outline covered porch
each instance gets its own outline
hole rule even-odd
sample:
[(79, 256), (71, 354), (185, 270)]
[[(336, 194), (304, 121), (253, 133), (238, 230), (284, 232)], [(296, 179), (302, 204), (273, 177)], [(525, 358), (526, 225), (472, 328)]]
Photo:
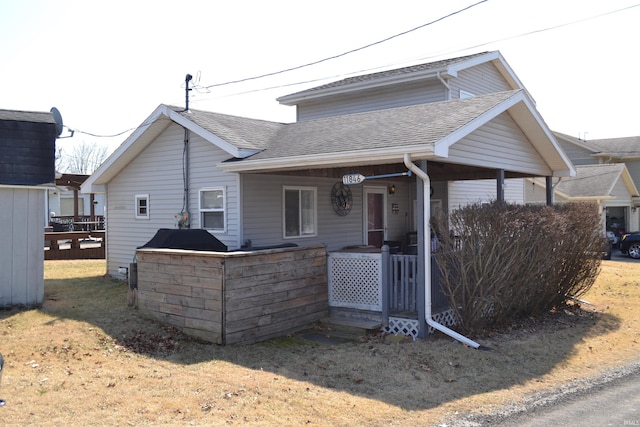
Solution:
[[(309, 242), (326, 243), (333, 265), (328, 267), (329, 276), (330, 310), (334, 315), (355, 315), (377, 317), (381, 323), (390, 323), (395, 312), (416, 313), (417, 336), (426, 337), (428, 325), (443, 331), (447, 330), (431, 317), (441, 297), (432, 298), (435, 270), (432, 266), (429, 226), (432, 204), (438, 201), (444, 213), (471, 200), (505, 200), (505, 178), (545, 177), (547, 204), (553, 203), (551, 177), (576, 175), (573, 166), (536, 110), (533, 102), (525, 91), (495, 93), (469, 98), (333, 117), (305, 122), (281, 135), (276, 147), (238, 161), (220, 164), (225, 172), (236, 172), (242, 174), (246, 201), (244, 235), (256, 234), (263, 219), (261, 215), (250, 216), (253, 207), (265, 207), (253, 202), (263, 200), (269, 183), (272, 189), (286, 188), (289, 182), (304, 183), (311, 192), (328, 193), (326, 185), (335, 182), (360, 189), (340, 191), (339, 196), (328, 203), (328, 195), (318, 199), (317, 216), (309, 215)], [(449, 201), (449, 187), (453, 181), (494, 180), (495, 186), (489, 195), (469, 189), (470, 199)], [(388, 259), (368, 250), (380, 250), (384, 243), (400, 240), (410, 232), (416, 233), (415, 253), (390, 254)], [(392, 193), (403, 194), (409, 205), (391, 202), (389, 207), (387, 202)], [(388, 224), (375, 213), (381, 205), (384, 212), (391, 212), (393, 223)], [(367, 179), (345, 182), (344, 175), (357, 175)], [(336, 201), (354, 210), (335, 211)], [(383, 278), (393, 276), (401, 281), (395, 285)], [(524, 202), (524, 190), (520, 199)]]
[[(389, 229), (385, 224), (380, 239), (369, 228), (367, 217), (370, 209), (362, 208), (363, 224), (363, 242), (344, 241), (341, 249), (328, 250), (327, 267), (328, 306), (331, 322), (337, 319), (366, 322), (370, 325), (380, 325), (385, 332), (407, 335), (415, 339), (434, 332), (434, 328), (426, 324), (424, 320), (427, 314), (438, 323), (448, 327), (455, 325), (455, 320), (449, 308), (449, 300), (441, 286), (435, 256), (431, 254), (437, 248), (437, 241), (427, 238), (424, 230), (432, 211), (425, 207), (436, 201), (446, 214), (447, 206), (448, 181), (493, 180), (496, 200), (505, 200), (505, 179), (523, 178), (527, 174), (443, 162), (423, 160), (417, 163), (425, 170), (429, 171), (430, 182), (426, 183), (415, 175), (407, 174), (407, 165), (397, 164), (284, 172), (291, 175), (340, 179), (357, 171), (372, 180), (368, 183), (408, 194), (412, 201), (414, 222), (408, 221), (408, 228), (399, 235), (396, 229), (394, 235), (386, 233)], [(429, 266), (424, 265), (425, 243), (429, 246)], [(552, 191), (548, 191), (548, 204), (552, 203)], [(393, 196), (390, 191), (385, 197), (392, 201)], [(367, 192), (357, 186), (352, 191)], [(424, 280), (425, 274), (429, 274), (429, 281)], [(362, 204), (366, 203), (366, 197), (362, 197)]]

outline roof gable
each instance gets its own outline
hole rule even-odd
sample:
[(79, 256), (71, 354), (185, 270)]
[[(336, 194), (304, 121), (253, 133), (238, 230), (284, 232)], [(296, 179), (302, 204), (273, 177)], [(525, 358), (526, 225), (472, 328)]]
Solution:
[(603, 199), (611, 197), (613, 189), (621, 178), (631, 196), (638, 196), (638, 191), (630, 176), (626, 167), (622, 162), (617, 164), (605, 164), (580, 166), (576, 167), (576, 176), (563, 179), (557, 184), (556, 189), (565, 194), (571, 199)]
[(255, 153), (264, 148), (266, 144), (283, 124), (279, 123), (227, 115), (197, 110), (186, 111), (178, 107), (161, 104), (112, 154), (82, 185), (82, 192), (100, 192), (103, 188), (97, 187), (107, 183), (148, 146), (173, 122), (178, 124), (200, 136), (214, 145), (228, 153), (230, 157), (243, 158)]

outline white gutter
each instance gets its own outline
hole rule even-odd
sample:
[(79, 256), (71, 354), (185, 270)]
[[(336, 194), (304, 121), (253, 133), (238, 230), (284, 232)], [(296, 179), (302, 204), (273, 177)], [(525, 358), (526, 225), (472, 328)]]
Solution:
[(477, 349), (481, 347), (478, 343), (456, 332), (437, 322), (432, 318), (431, 273), (431, 239), (426, 237), (430, 235), (429, 228), (430, 220), (430, 179), (428, 174), (415, 165), (411, 160), (410, 154), (404, 154), (404, 163), (408, 169), (422, 180), (424, 184), (423, 187), (424, 195), (423, 200), (424, 208), (424, 222), (425, 236), (423, 239), (423, 246), (425, 278), (425, 320), (428, 325), (465, 344)]

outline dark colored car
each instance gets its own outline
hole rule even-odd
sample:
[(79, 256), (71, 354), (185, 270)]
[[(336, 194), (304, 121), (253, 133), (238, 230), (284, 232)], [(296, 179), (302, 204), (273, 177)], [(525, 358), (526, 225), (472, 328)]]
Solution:
[(625, 254), (634, 259), (640, 259), (640, 231), (635, 231), (635, 232), (624, 234), (621, 239), (619, 246), (621, 253)]

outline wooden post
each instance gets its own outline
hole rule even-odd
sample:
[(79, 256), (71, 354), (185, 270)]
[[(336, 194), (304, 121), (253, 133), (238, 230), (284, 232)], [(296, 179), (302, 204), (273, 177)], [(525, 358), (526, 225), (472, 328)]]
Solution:
[(78, 222), (79, 220), (79, 216), (78, 218), (79, 213), (78, 190), (76, 189), (74, 189), (74, 215), (73, 222)]
[[(96, 221), (95, 216), (95, 205), (94, 203), (95, 199), (95, 195), (94, 193), (90, 193), (90, 220), (92, 223)], [(98, 228), (95, 224), (92, 224), (89, 228), (89, 230), (92, 230)]]

